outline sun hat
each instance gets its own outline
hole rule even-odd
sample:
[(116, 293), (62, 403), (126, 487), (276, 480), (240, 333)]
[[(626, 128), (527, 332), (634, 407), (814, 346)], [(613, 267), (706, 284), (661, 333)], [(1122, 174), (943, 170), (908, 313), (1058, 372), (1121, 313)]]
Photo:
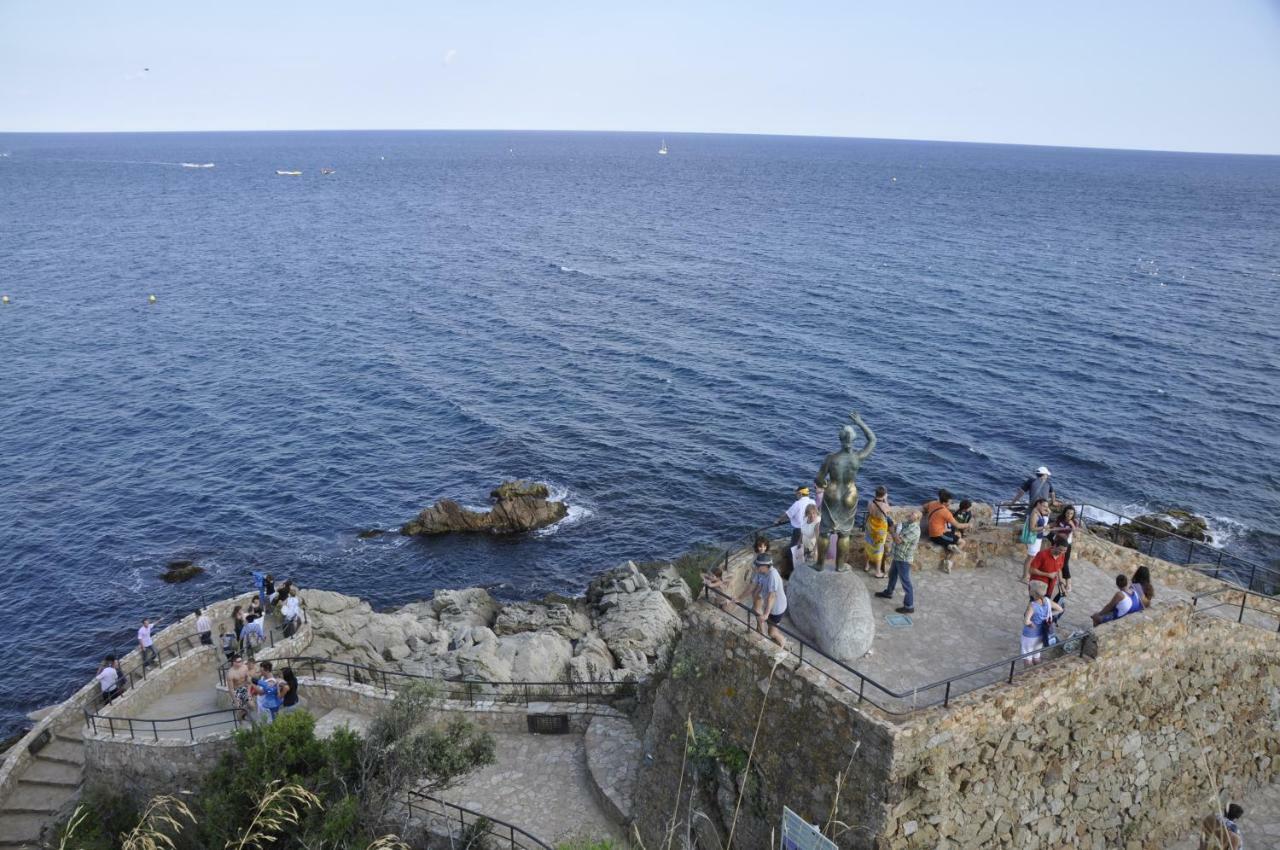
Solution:
[(797, 492), (802, 496), (806, 496), (810, 495), (810, 489), (806, 486), (801, 486), (797, 488)]
[(1046, 466), (1041, 466), (1036, 469), (1036, 475), (1044, 475), (1046, 476), (1051, 475), (1050, 471)]
[(769, 567), (773, 566), (773, 561), (770, 555), (766, 553), (763, 553), (756, 556), (754, 560), (754, 566), (757, 567), (769, 566)]

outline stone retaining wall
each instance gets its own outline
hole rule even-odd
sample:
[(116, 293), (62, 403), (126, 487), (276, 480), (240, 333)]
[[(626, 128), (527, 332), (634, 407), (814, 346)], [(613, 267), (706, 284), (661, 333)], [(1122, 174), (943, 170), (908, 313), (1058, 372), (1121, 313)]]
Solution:
[(1097, 660), (1067, 659), (1021, 678), (1013, 685), (979, 691), (954, 701), (949, 710), (933, 709), (913, 716), (895, 737), (890, 781), (894, 790), (878, 847), (893, 850), (921, 848), (1016, 847), (1150, 848), (1188, 832), (1194, 819), (1217, 808), (1209, 772), (1229, 795), (1239, 794), (1250, 783), (1271, 778), (1280, 743), (1280, 642), (1274, 634), (1195, 614), (1186, 604), (1130, 616), (1097, 630)]
[[(702, 846), (722, 844), (740, 790), (746, 788), (735, 831), (735, 848), (772, 847), (783, 803), (814, 822), (825, 823), (833, 814), (836, 820), (856, 825), (860, 836), (879, 833), (886, 813), (889, 771), (892, 762), (894, 726), (876, 713), (858, 710), (856, 694), (824, 684), (825, 675), (808, 667), (774, 666), (776, 656), (765, 639), (745, 630), (708, 605), (692, 608), (667, 679), (657, 688), (652, 720), (643, 739), (644, 759), (636, 785), (634, 806), (635, 824), (646, 846), (666, 846), (667, 829), (676, 810), (683, 824), (691, 807), (709, 816), (694, 819), (695, 830), (713, 829), (721, 835)], [(763, 701), (759, 741), (749, 773), (740, 769), (754, 737)], [(844, 775), (845, 788), (833, 810), (838, 775)], [(866, 839), (841, 846), (870, 847)], [(694, 743), (690, 747), (689, 724), (694, 724)]]
[(148, 799), (158, 794), (180, 794), (198, 787), (207, 773), (216, 765), (223, 754), (234, 749), (234, 740), (228, 733), (206, 737), (195, 742), (169, 739), (145, 741), (85, 735), (85, 785), (105, 787), (139, 801)]

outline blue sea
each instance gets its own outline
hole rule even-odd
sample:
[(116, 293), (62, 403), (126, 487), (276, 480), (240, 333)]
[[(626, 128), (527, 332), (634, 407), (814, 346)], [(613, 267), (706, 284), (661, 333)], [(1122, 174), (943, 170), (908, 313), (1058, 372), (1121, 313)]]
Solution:
[[(1209, 516), (1222, 546), (1270, 561), (1280, 541), (1280, 158), (839, 139), (667, 134), (670, 155), (658, 156), (658, 134), (458, 132), (316, 132), (0, 136), (0, 277), (0, 446), (1, 722), (15, 727), (24, 712), (66, 695), (93, 674), (100, 653), (129, 642), (142, 615), (160, 616), (245, 587), (254, 568), (394, 606), (447, 586), (484, 585), (507, 599), (581, 590), (590, 574), (625, 560), (671, 557), (700, 541), (726, 540), (774, 519), (832, 449), (850, 410), (860, 410), (881, 441), (859, 478), (864, 491), (884, 483), (896, 502), (920, 501), (941, 485), (972, 498), (1005, 499), (1038, 464), (1051, 466), (1060, 493), (1119, 511), (1185, 506)], [(546, 481), (574, 506), (564, 524), (524, 538), (356, 539), (360, 529), (396, 526), (441, 496), (482, 506), (492, 485), (511, 476)], [(185, 586), (160, 583), (164, 562), (192, 557), (209, 572)]]

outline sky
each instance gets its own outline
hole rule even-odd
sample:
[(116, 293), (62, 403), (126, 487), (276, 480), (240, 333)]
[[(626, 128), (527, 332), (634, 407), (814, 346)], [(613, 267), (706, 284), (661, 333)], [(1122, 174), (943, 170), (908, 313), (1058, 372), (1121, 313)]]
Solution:
[(1037, 0), (778, 2), (498, 2), (487, 0), (354, 3), (228, 0), (202, 5), (144, 0), (108, 3), (56, 0), (0, 0), (0, 132), (341, 129), (532, 129), (750, 133), (898, 138), (1167, 150), (1280, 154), (1280, 0)]

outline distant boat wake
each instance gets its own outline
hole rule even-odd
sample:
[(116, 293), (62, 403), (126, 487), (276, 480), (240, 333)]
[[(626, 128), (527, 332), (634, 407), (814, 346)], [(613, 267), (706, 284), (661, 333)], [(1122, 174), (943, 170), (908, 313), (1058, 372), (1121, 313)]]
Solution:
[(206, 168), (214, 168), (216, 164), (212, 162), (206, 163), (200, 163), (184, 162), (180, 165), (185, 168), (201, 169)]

